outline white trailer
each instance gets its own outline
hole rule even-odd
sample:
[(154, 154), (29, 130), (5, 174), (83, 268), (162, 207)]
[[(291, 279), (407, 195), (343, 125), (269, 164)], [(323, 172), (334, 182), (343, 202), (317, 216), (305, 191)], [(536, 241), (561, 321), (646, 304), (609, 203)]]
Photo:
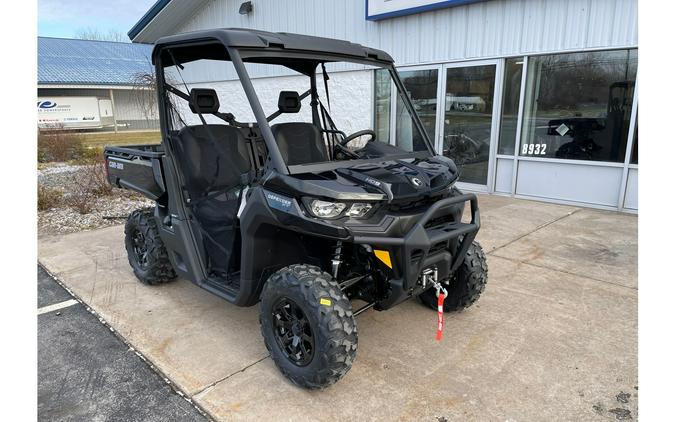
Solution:
[(111, 99), (94, 97), (63, 97), (55, 96), (53, 97), (39, 97), (37, 103), (37, 110), (38, 128), (61, 129), (77, 129), (110, 127), (115, 125), (115, 121), (113, 111), (113, 105)]

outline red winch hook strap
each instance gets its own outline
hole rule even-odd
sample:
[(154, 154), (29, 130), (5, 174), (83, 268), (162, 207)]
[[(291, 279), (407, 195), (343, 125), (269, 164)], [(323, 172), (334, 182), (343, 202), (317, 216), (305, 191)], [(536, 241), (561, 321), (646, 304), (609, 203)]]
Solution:
[(445, 294), (440, 292), (438, 295), (438, 323), (436, 337), (436, 341), (441, 341), (443, 332), (441, 331), (443, 330), (444, 318), (443, 314)]

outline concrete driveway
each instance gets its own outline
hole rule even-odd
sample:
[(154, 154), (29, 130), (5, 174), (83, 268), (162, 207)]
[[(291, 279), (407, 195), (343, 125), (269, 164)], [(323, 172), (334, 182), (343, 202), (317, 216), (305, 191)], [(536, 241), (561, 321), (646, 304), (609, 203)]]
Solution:
[(258, 307), (237, 308), (182, 279), (156, 288), (137, 283), (127, 263), (121, 226), (39, 240), (39, 261), (137, 348), (211, 416), (218, 420), (273, 419), (278, 420), (611, 420), (637, 417), (637, 217), (630, 215), (484, 195), (480, 199), (483, 226), (478, 238), (488, 255), (489, 279), (485, 294), (472, 309), (447, 316), (443, 342), (434, 341), (436, 314), (413, 300), (386, 312), (369, 311), (358, 317), (359, 347), (354, 367), (339, 383), (323, 391), (309, 392), (294, 387), (278, 373), (263, 344), (258, 323)]

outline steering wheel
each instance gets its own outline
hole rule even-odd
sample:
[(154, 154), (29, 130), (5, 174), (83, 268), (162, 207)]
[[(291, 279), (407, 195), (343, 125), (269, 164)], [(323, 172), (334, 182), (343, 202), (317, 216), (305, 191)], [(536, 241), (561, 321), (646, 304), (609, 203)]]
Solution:
[(358, 131), (344, 138), (340, 143), (341, 146), (346, 147), (348, 143), (357, 138), (361, 136), (368, 135), (370, 135), (370, 137), (366, 142), (366, 143), (374, 141), (376, 138), (376, 132), (372, 130), (368, 129), (364, 130)]

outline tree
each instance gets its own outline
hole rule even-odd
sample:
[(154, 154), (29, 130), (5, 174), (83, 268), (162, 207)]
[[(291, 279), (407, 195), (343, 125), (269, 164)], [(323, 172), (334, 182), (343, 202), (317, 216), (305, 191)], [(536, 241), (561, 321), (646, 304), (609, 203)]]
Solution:
[(106, 41), (123, 42), (130, 42), (129, 38), (123, 33), (118, 30), (113, 29), (109, 29), (106, 33), (96, 28), (88, 27), (79, 29), (76, 34), (76, 38), (90, 40)]
[(133, 88), (132, 92), (134, 101), (137, 107), (143, 114), (145, 118), (148, 122), (158, 119), (157, 90), (157, 81), (154, 73), (138, 72), (133, 76), (131, 81)]

